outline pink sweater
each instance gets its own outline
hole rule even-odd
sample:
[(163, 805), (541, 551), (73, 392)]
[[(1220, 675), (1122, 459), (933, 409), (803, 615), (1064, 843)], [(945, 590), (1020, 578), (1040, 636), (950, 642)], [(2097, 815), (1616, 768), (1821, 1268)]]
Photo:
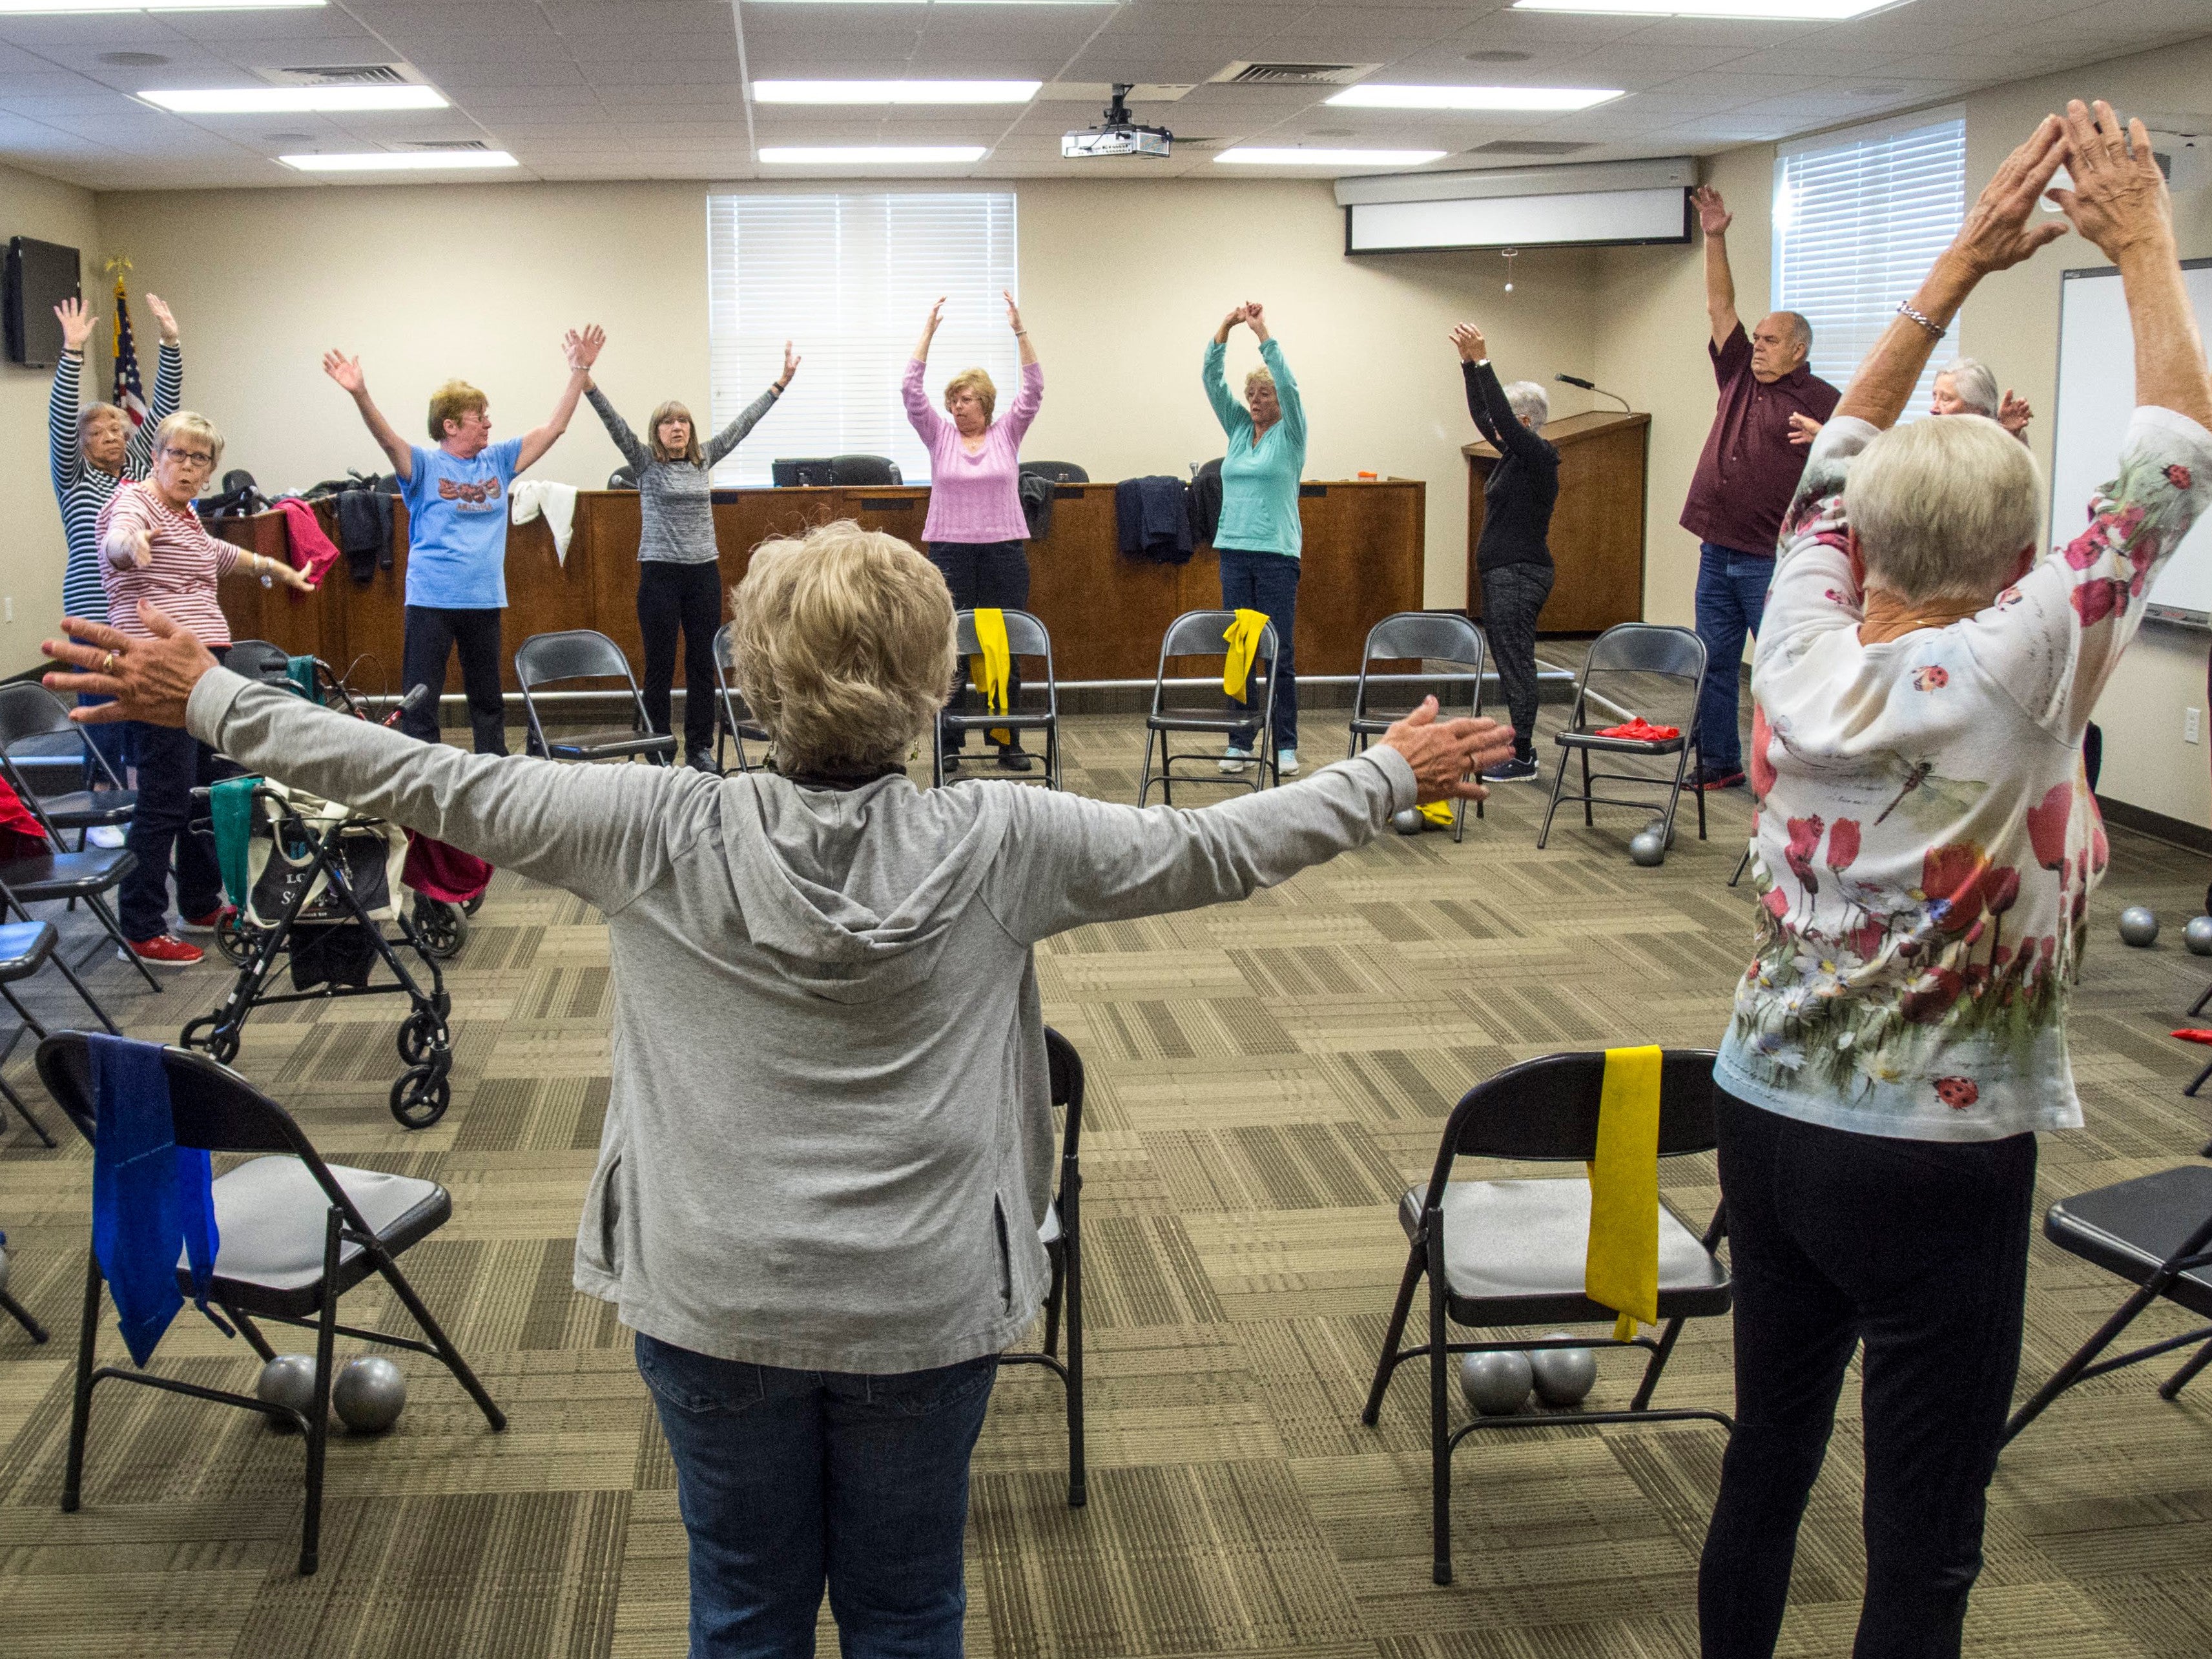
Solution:
[(924, 531), (925, 541), (975, 544), (1025, 540), (1029, 533), (1018, 493), (1018, 459), (1021, 439), (1042, 405), (1042, 369), (1036, 362), (1023, 368), (1021, 388), (1010, 407), (988, 428), (981, 452), (968, 453), (955, 425), (931, 402), (924, 384), (926, 363), (916, 358), (909, 362), (902, 391), (909, 422), (929, 451), (931, 460), (931, 499)]

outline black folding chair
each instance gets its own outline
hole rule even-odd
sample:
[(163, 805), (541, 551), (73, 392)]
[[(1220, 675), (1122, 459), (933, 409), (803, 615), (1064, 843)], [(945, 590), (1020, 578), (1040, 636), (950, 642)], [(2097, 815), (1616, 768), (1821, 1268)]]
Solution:
[(35, 1344), (42, 1345), (49, 1341), (49, 1334), (21, 1303), (14, 1297), (7, 1287), (9, 1259), (5, 1251), (6, 1234), (0, 1231), (0, 1311), (21, 1327)]
[[(1002, 1365), (1034, 1364), (1052, 1371), (1064, 1384), (1069, 1449), (1068, 1505), (1080, 1509), (1088, 1502), (1084, 1439), (1083, 1358), (1079, 1224), (1080, 1173), (1079, 1158), (1085, 1076), (1082, 1061), (1071, 1042), (1050, 1027), (1045, 1032), (1052, 1103), (1065, 1111), (1059, 1187), (1039, 1233), (1051, 1263), (1054, 1276), (1045, 1304), (1042, 1352), (1002, 1352), (998, 1361)], [(1058, 1358), (1058, 1337), (1064, 1323), (1066, 1338), (1066, 1361)]]
[[(1564, 799), (1583, 804), (1586, 826), (1594, 824), (1593, 805), (1622, 805), (1663, 813), (1665, 844), (1671, 845), (1675, 812), (1692, 753), (1703, 763), (1695, 733), (1697, 706), (1707, 665), (1704, 643), (1693, 631), (1682, 628), (1638, 623), (1615, 625), (1594, 641), (1579, 677), (1570, 718), (1554, 741), (1580, 759), (1581, 787), (1575, 794), (1564, 794), (1568, 764), (1563, 754), (1538, 842), (1539, 850), (1546, 846), (1553, 817)], [(1644, 689), (1637, 678), (1658, 678), (1681, 690), (1680, 708), (1648, 705), (1642, 712), (1652, 723), (1674, 725), (1680, 734), (1672, 739), (1651, 740), (1600, 737), (1597, 730), (1623, 721), (1621, 696), (1635, 696)], [(1630, 799), (1595, 794), (1594, 783), (1665, 784), (1665, 780), (1634, 773), (1591, 770), (1592, 751), (1609, 757), (1677, 757), (1674, 775), (1663, 799)], [(1698, 839), (1707, 836), (1703, 792), (1692, 789), (1697, 803)], [(1593, 719), (1589, 706), (1594, 698), (1607, 702), (1617, 712)]]
[(1057, 484), (1073, 484), (1090, 482), (1087, 471), (1079, 464), (1054, 461), (1031, 461), (1024, 459), (1018, 464), (1018, 473), (1044, 477)]
[[(1438, 720), (1479, 717), (1486, 647), (1481, 635), (1465, 616), (1450, 612), (1404, 611), (1386, 617), (1370, 629), (1364, 644), (1351, 721), (1348, 757), (1361, 752), (1426, 696), (1436, 695), (1439, 703)], [(1421, 659), (1424, 671), (1414, 674), (1371, 675), (1373, 662), (1395, 659)], [(1453, 837), (1455, 843), (1463, 840), (1464, 801), (1453, 802)], [(1451, 672), (1426, 672), (1429, 663), (1443, 664)], [(1387, 701), (1377, 702), (1376, 690), (1388, 685)], [(1463, 710), (1455, 704), (1458, 691), (1468, 699)], [(1476, 816), (1483, 817), (1483, 802), (1475, 802)]]
[(723, 745), (726, 738), (735, 744), (740, 771), (753, 770), (745, 746), (749, 740), (767, 746), (772, 743), (772, 736), (752, 715), (735, 681), (734, 650), (732, 632), (733, 624), (725, 623), (718, 629), (712, 641), (716, 674), (717, 724), (715, 755), (717, 768), (727, 772), (723, 763)]
[[(1587, 1162), (1595, 1155), (1605, 1062), (1603, 1052), (1546, 1055), (1506, 1069), (1467, 1092), (1447, 1121), (1431, 1179), (1405, 1193), (1398, 1215), (1412, 1246), (1361, 1421), (1373, 1427), (1396, 1366), (1423, 1355), (1429, 1358), (1434, 1581), (1450, 1583), (1450, 1456), (1462, 1439), (1477, 1430), (1703, 1419), (1734, 1428), (1729, 1415), (1709, 1408), (1651, 1408), (1649, 1403), (1686, 1319), (1726, 1314), (1733, 1298), (1729, 1270), (1714, 1251), (1726, 1230), (1718, 1208), (1700, 1237), (1660, 1204), (1657, 1306), (1662, 1334), (1617, 1344), (1611, 1336), (1452, 1342), (1450, 1325), (1497, 1328), (1615, 1321), (1615, 1313), (1583, 1293), (1590, 1210), (1590, 1186), (1582, 1172), (1561, 1178), (1451, 1182), (1454, 1162), (1461, 1155), (1520, 1162)], [(1454, 1431), (1447, 1419), (1450, 1355), (1472, 1352), (1641, 1347), (1650, 1354), (1632, 1406), (1621, 1411), (1566, 1410), (1475, 1418)], [(1704, 1152), (1715, 1146), (1711, 1050), (1666, 1050), (1662, 1064), (1657, 1155), (1663, 1159)], [(1425, 1274), (1429, 1283), (1429, 1340), (1400, 1348), (1414, 1294)]]
[[(515, 670), (526, 711), (528, 752), (557, 760), (584, 763), (647, 757), (663, 766), (670, 764), (678, 747), (675, 736), (654, 732), (626, 657), (612, 640), (593, 630), (580, 629), (530, 636), (515, 653)], [(619, 680), (630, 700), (633, 720), (627, 727), (599, 728), (548, 739), (532, 693), (545, 685), (580, 680)]]
[[(115, 773), (106, 757), (85, 738), (84, 729), (70, 720), (68, 709), (54, 694), (38, 684), (20, 681), (0, 684), (0, 774), (58, 836), (74, 830), (78, 835), (77, 849), (83, 850), (87, 830), (125, 825), (133, 815), (137, 797)], [(50, 767), (20, 767), (13, 756), (17, 744), (46, 738), (68, 738), (78, 746), (82, 768), (75, 781), (82, 787), (55, 791), (46, 787), (58, 781)]]
[[(135, 966), (150, 988), (158, 993), (165, 989), (143, 961), (131, 951), (106, 896), (137, 867), (137, 855), (127, 848), (62, 850), (58, 832), (47, 827), (47, 840), (52, 850), (0, 860), (0, 917), (12, 910), (25, 921), (34, 921), (27, 906), (48, 901), (84, 902), (122, 957)], [(76, 984), (75, 975), (58, 952), (54, 959)], [(23, 798), (35, 816), (40, 809), (35, 799)], [(90, 1001), (89, 995), (79, 983), (76, 988)], [(79, 963), (91, 959), (88, 951)]]
[[(314, 1400), (308, 1412), (138, 1369), (94, 1364), (104, 1280), (95, 1255), (89, 1253), (62, 1509), (74, 1513), (79, 1507), (93, 1389), (103, 1380), (127, 1382), (253, 1411), (303, 1431), (307, 1449), (306, 1496), (300, 1564), (302, 1576), (316, 1571), (335, 1340), (339, 1334), (428, 1355), (450, 1370), (496, 1431), (507, 1421), (398, 1267), (397, 1257), (444, 1224), (452, 1212), (447, 1190), (428, 1180), (325, 1164), (289, 1111), (205, 1054), (172, 1047), (164, 1050), (176, 1146), (221, 1153), (261, 1153), (216, 1178), (213, 1188), (219, 1250), (208, 1293), (264, 1363), (275, 1356), (256, 1318), (316, 1332)], [(97, 1129), (88, 1042), (81, 1033), (60, 1033), (42, 1042), (36, 1060), (42, 1081), (88, 1142)], [(423, 1334), (420, 1339), (339, 1325), (336, 1316), (341, 1296), (374, 1274), (384, 1280)], [(179, 1268), (179, 1290), (190, 1291), (188, 1271)]]
[[(1017, 696), (1006, 714), (942, 712), (933, 727), (933, 782), (941, 787), (945, 782), (945, 738), (948, 733), (1038, 731), (1045, 732), (1044, 784), (1055, 790), (1061, 787), (1060, 755), (1056, 684), (1049, 634), (1042, 622), (1029, 612), (1008, 609), (1003, 612), (1010, 655), (1015, 659), (1042, 659), (1042, 708)], [(956, 645), (963, 672), (969, 659), (981, 653), (973, 610), (956, 612)], [(1027, 693), (1041, 684), (1026, 663), (1020, 671), (1020, 691)]]
[(2062, 1394), (2079, 1382), (2192, 1346), (2198, 1349), (2157, 1391), (2169, 1402), (2212, 1362), (2212, 1324), (2154, 1342), (2106, 1360), (2098, 1358), (2139, 1315), (2162, 1299), (2201, 1318), (2212, 1319), (2212, 1164), (2185, 1164), (2063, 1200), (2045, 1212), (2044, 1233), (2056, 1246), (2138, 1286), (2136, 1291), (2011, 1419), (2003, 1433), (2007, 1444)]
[[(1225, 663), (1227, 652), (1224, 633), (1236, 618), (1232, 610), (1186, 611), (1173, 620), (1164, 635), (1146, 726), (1146, 744), (1141, 775), (1139, 805), (1146, 805), (1152, 781), (1162, 783), (1164, 800), (1171, 805), (1173, 783), (1224, 785), (1258, 792), (1277, 774), (1272, 703), (1278, 639), (1271, 621), (1263, 627), (1242, 702), (1231, 698), (1216, 684), (1210, 687), (1169, 686), (1170, 659), (1193, 657)], [(1221, 769), (1228, 736), (1246, 726), (1256, 727), (1251, 775)], [(1171, 753), (1170, 735), (1177, 732), (1220, 738), (1224, 750)], [(1177, 761), (1197, 763), (1204, 770), (1176, 772)], [(1158, 771), (1154, 770), (1154, 744), (1158, 750)]]
[[(26, 1030), (42, 1039), (50, 1035), (46, 1028), (19, 1000), (13, 987), (35, 975), (49, 961), (59, 969), (109, 1032), (115, 1033), (117, 1028), (61, 957), (58, 949), (58, 932), (50, 921), (0, 923), (0, 994), (21, 1022), (0, 1048), (0, 1067), (3, 1067)], [(0, 1093), (48, 1149), (58, 1143), (12, 1087), (0, 1075)]]

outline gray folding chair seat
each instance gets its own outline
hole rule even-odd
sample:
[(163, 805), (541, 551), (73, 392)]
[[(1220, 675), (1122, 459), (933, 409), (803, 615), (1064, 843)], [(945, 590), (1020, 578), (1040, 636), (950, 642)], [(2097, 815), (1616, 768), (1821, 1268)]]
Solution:
[[(941, 712), (933, 730), (933, 781), (940, 787), (945, 781), (945, 735), (1001, 729), (1011, 732), (1042, 731), (1046, 735), (1043, 782), (1054, 790), (1061, 787), (1060, 757), (1056, 682), (1049, 635), (1042, 621), (1027, 611), (1007, 610), (1003, 612), (1011, 657), (1042, 664), (1041, 680), (1025, 664), (1021, 670), (1023, 695), (1042, 689), (1042, 706), (1018, 696), (1006, 714)], [(969, 659), (981, 653), (973, 610), (956, 613), (956, 646), (963, 673)]]
[[(1553, 816), (1564, 800), (1583, 805), (1586, 826), (1594, 826), (1594, 805), (1623, 805), (1663, 815), (1662, 844), (1671, 845), (1674, 817), (1692, 756), (1703, 763), (1695, 733), (1698, 703), (1707, 665), (1704, 641), (1689, 629), (1640, 623), (1617, 624), (1594, 641), (1577, 683), (1570, 717), (1553, 741), (1580, 761), (1580, 788), (1566, 794), (1567, 758), (1562, 755), (1537, 845), (1545, 848)], [(1618, 708), (1620, 700), (1592, 684), (1598, 678), (1613, 690), (1623, 690), (1631, 678), (1659, 681), (1674, 695), (1668, 703), (1650, 704), (1638, 712), (1656, 725), (1673, 725), (1679, 732), (1674, 738), (1649, 740), (1599, 736), (1599, 732), (1627, 718), (1619, 712), (1598, 714), (1589, 707), (1594, 698)], [(1672, 781), (1636, 773), (1592, 771), (1590, 755), (1676, 758)], [(1631, 798), (1597, 794), (1593, 786), (1607, 783), (1663, 787), (1664, 796)], [(1694, 787), (1699, 840), (1707, 838), (1703, 793)]]
[[(647, 757), (663, 766), (670, 763), (678, 746), (675, 735), (654, 733), (627, 659), (612, 640), (594, 630), (580, 629), (531, 636), (516, 652), (515, 670), (525, 707), (529, 751), (560, 761), (587, 763)], [(627, 726), (593, 729), (548, 738), (532, 692), (550, 684), (581, 680), (619, 680), (629, 696), (631, 720)]]
[[(211, 1300), (250, 1303), (258, 1312), (312, 1315), (321, 1299), (328, 1200), (313, 1172), (297, 1157), (271, 1156), (251, 1159), (216, 1178), (211, 1186), (219, 1238)], [(327, 1164), (325, 1167), (388, 1252), (402, 1252), (451, 1218), (452, 1205), (447, 1191), (434, 1181)], [(374, 1273), (377, 1264), (363, 1243), (349, 1241), (340, 1244), (337, 1286), (341, 1294)], [(179, 1288), (190, 1291), (189, 1273), (180, 1261)]]
[[(1166, 803), (1172, 805), (1172, 787), (1177, 781), (1260, 790), (1276, 775), (1272, 703), (1278, 639), (1272, 621), (1263, 628), (1242, 702), (1231, 698), (1216, 685), (1207, 692), (1168, 684), (1170, 659), (1196, 658), (1222, 664), (1228, 654), (1224, 634), (1236, 618), (1232, 610), (1186, 611), (1173, 620), (1164, 635), (1146, 726), (1146, 745), (1141, 773), (1139, 805), (1146, 805), (1152, 782), (1160, 782)], [(1218, 769), (1225, 749), (1175, 753), (1170, 745), (1172, 733), (1226, 737), (1244, 727), (1255, 727), (1251, 775)], [(1199, 770), (1176, 771), (1176, 763), (1195, 763)], [(1155, 744), (1159, 757), (1158, 771), (1154, 767)]]
[[(1429, 694), (1438, 697), (1438, 720), (1480, 716), (1486, 647), (1480, 634), (1463, 614), (1410, 611), (1388, 617), (1370, 629), (1364, 645), (1351, 720), (1348, 757), (1361, 752)], [(1411, 676), (1371, 674), (1372, 663), (1396, 659), (1419, 659), (1424, 671)], [(1455, 843), (1463, 838), (1464, 801), (1454, 801), (1453, 835)], [(1447, 672), (1430, 672), (1431, 663), (1444, 665)], [(1484, 803), (1475, 802), (1476, 817), (1484, 817)]]

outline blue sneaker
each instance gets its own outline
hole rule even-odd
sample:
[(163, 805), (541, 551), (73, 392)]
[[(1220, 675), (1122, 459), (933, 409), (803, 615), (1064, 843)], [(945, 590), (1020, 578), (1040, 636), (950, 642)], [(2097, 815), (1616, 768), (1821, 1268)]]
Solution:
[(1481, 781), (1486, 784), (1503, 783), (1533, 782), (1539, 780), (1539, 764), (1533, 756), (1528, 757), (1514, 757), (1480, 774)]

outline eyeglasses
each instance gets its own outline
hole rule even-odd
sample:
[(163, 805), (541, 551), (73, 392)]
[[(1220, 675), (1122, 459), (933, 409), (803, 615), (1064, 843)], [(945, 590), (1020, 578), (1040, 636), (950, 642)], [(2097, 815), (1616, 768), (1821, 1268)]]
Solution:
[(204, 452), (185, 450), (165, 447), (162, 453), (165, 458), (178, 465), (197, 467), (211, 467), (216, 460), (213, 455)]

